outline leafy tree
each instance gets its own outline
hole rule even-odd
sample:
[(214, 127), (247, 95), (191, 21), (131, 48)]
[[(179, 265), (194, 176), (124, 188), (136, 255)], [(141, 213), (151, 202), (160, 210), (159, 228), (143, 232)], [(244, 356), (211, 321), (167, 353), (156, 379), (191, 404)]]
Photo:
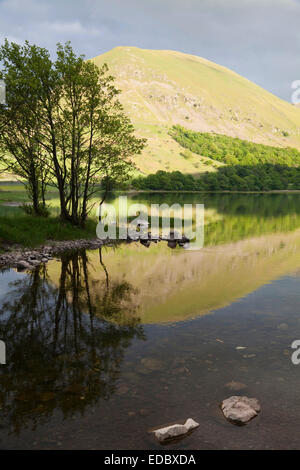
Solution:
[(37, 215), (44, 213), (45, 203), (45, 191), (48, 178), (48, 174), (45, 167), (42, 163), (41, 157), (42, 147), (39, 141), (38, 135), (40, 131), (40, 125), (37, 119), (33, 119), (33, 109), (35, 102), (31, 97), (30, 88), (26, 73), (31, 67), (32, 61), (36, 59), (37, 50), (26, 45), (22, 48), (15, 44), (10, 45), (7, 41), (0, 49), (0, 59), (3, 64), (3, 69), (0, 73), (0, 78), (6, 82), (6, 105), (2, 105), (0, 111), (0, 155), (5, 171), (10, 171), (19, 176), (25, 181), (25, 185), (33, 205), (33, 212)]
[[(58, 44), (56, 62), (52, 61), (47, 50), (27, 43), (23, 47), (7, 41), (1, 48), (1, 58), (5, 64), (4, 78), (10, 74), (15, 77), (16, 89), (21, 90), (22, 105), (19, 109), (19, 126), (25, 123), (36, 146), (34, 158), (59, 190), (61, 218), (75, 225), (84, 226), (88, 214), (92, 207), (91, 199), (98, 190), (101, 180), (124, 181), (133, 165), (132, 158), (135, 154), (140, 153), (145, 144), (145, 140), (137, 138), (134, 134), (134, 129), (124, 112), (118, 98), (119, 92), (114, 85), (114, 78), (109, 74), (106, 64), (100, 69), (90, 61), (85, 61), (83, 56), (76, 56), (69, 42), (64, 45)], [(8, 138), (10, 145), (12, 139), (11, 134)]]

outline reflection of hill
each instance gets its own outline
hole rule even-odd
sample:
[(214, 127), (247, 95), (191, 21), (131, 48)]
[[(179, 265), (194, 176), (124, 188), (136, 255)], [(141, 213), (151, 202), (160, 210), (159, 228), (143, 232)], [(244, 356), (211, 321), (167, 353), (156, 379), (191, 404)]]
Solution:
[[(287, 234), (275, 234), (207, 248), (197, 252), (178, 250), (172, 251), (163, 243), (151, 246), (148, 250), (138, 244), (122, 245), (116, 252), (108, 247), (103, 253), (103, 258), (111, 280), (118, 283), (125, 281), (132, 285), (131, 302), (144, 323), (153, 323), (177, 321), (205, 314), (212, 310), (225, 306), (237, 299), (248, 294), (268, 282), (291, 272), (300, 266), (300, 231)], [(99, 252), (89, 252), (89, 259), (91, 264), (90, 275), (92, 279), (90, 293), (92, 299), (96, 299), (97, 286), (103, 284), (106, 275), (99, 265)], [(58, 282), (59, 263), (54, 261), (49, 266), (48, 274), (54, 283)], [(101, 305), (95, 305), (95, 314), (101, 313)]]

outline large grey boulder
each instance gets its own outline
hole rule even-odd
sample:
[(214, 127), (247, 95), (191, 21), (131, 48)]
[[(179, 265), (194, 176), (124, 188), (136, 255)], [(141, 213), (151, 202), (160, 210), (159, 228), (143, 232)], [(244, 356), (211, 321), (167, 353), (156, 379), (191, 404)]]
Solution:
[(155, 430), (154, 433), (159, 442), (164, 442), (168, 440), (173, 439), (177, 437), (182, 436), (186, 434), (199, 426), (199, 423), (190, 418), (186, 420), (185, 424), (176, 424)]
[(260, 405), (258, 400), (254, 398), (249, 398), (245, 396), (232, 396), (221, 403), (221, 408), (225, 417), (231, 422), (238, 425), (243, 425), (247, 423), (252, 419), (257, 416), (261, 409)]

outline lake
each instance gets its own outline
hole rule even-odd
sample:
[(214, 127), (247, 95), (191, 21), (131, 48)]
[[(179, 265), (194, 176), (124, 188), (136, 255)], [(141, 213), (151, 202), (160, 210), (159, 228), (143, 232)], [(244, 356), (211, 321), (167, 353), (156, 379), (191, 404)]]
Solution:
[[(146, 247), (137, 242), (104, 247), (99, 250), (67, 253), (30, 272), (18, 272), (12, 269), (0, 272), (0, 339), (6, 342), (7, 354), (6, 365), (0, 365), (0, 449), (161, 449), (150, 430), (192, 418), (200, 423), (199, 428), (186, 438), (168, 445), (167, 449), (294, 449), (300, 448), (299, 424), (300, 416), (300, 367), (292, 363), (292, 342), (300, 337), (300, 194), (131, 194), (130, 201), (145, 203), (203, 203), (205, 207), (204, 248), (198, 251), (190, 251), (180, 247), (171, 250), (164, 241)], [(259, 399), (262, 409), (258, 417), (242, 428), (227, 422), (219, 407), (221, 401), (232, 395), (245, 395)]]

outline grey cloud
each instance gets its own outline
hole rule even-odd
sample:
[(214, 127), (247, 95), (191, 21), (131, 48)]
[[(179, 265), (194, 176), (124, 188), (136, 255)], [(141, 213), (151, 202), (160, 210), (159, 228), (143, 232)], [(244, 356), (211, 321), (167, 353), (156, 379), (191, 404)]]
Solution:
[(88, 57), (98, 55), (118, 45), (125, 45), (156, 49), (173, 49), (198, 55), (226, 66), (232, 69), (281, 97), (290, 101), (291, 90), (290, 85), (293, 80), (300, 79), (300, 30), (299, 26), (300, 12), (300, 0), (109, 0), (0, 0), (0, 42), (6, 37), (21, 43), (26, 39), (46, 47), (54, 53), (56, 42), (70, 39), (78, 53), (83, 53)]

